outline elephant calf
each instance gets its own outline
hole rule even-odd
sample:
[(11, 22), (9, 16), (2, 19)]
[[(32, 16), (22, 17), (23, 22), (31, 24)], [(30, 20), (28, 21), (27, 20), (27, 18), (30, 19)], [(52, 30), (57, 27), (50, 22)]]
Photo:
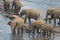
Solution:
[(47, 38), (48, 36), (51, 37), (53, 33), (53, 38), (55, 34), (56, 33), (60, 33), (60, 32), (56, 30), (53, 26), (54, 25), (48, 24), (44, 24), (42, 25), (41, 26), (42, 31), (43, 29), (43, 34), (45, 37), (47, 32)]
[(41, 28), (41, 25), (45, 24), (45, 21), (41, 19), (40, 20), (36, 20), (31, 22), (30, 25), (31, 28), (32, 26), (33, 30), (33, 35), (35, 30), (36, 29), (37, 29), (37, 33), (39, 33), (39, 29)]
[(21, 28), (21, 32), (23, 33), (23, 28), (25, 27), (24, 22), (24, 20), (22, 18), (15, 15), (13, 15), (11, 19), (10, 17), (11, 21), (7, 22), (9, 23), (7, 24), (11, 26), (11, 30), (14, 35), (16, 33), (15, 29), (16, 31), (16, 27), (18, 30), (18, 34)]
[(40, 16), (39, 11), (38, 11), (34, 9), (23, 9), (20, 14), (21, 18), (23, 14), (24, 16), (25, 14), (25, 18), (24, 22), (25, 24), (27, 17), (29, 21), (29, 25), (30, 24), (31, 20), (31, 18), (37, 20)]

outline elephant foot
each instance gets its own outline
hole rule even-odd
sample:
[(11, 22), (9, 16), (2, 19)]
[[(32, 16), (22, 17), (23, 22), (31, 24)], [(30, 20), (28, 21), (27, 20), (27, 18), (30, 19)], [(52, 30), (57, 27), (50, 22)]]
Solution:
[(58, 24), (59, 25), (60, 25), (59, 21)]
[(12, 33), (13, 36), (17, 35), (15, 34), (17, 33)]

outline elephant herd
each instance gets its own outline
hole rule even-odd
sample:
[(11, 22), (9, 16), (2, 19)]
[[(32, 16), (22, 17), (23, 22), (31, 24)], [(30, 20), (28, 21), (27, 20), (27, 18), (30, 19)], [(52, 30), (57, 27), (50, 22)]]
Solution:
[[(9, 0), (3, 0), (4, 2), (4, 11), (6, 12), (9, 12), (9, 13), (11, 14), (9, 15), (8, 19), (9, 17), (10, 20), (7, 24), (11, 26), (11, 30), (12, 34), (14, 34), (15, 36), (16, 32), (15, 30), (17, 29), (18, 31), (17, 32), (19, 35), (20, 29), (22, 34), (24, 29), (25, 30), (29, 32), (30, 34), (32, 32), (34, 35), (35, 31), (39, 34), (41, 31), (45, 37), (46, 33), (51, 36), (52, 34), (51, 33), (53, 33), (54, 36), (56, 32), (57, 33), (60, 33), (60, 32), (56, 31), (54, 28), (56, 24), (56, 19), (59, 19), (59, 25), (60, 23), (60, 8), (53, 8), (47, 9), (46, 18), (45, 20), (39, 18), (40, 16), (40, 14), (38, 10), (34, 9), (23, 9), (19, 14), (19, 12), (23, 5), (18, 1), (20, 0), (13, 0), (12, 6), (12, 10), (13, 10), (14, 14), (13, 14), (8, 11), (11, 9), (9, 8), (10, 6), (9, 7), (10, 3)], [(51, 23), (52, 18), (54, 21), (54, 25), (49, 24), (45, 23), (49, 20), (49, 23)], [(29, 23), (28, 28), (26, 25), (26, 23), (25, 25), (27, 18), (29, 21)], [(22, 18), (23, 15), (25, 15), (25, 19)], [(36, 19), (33, 21), (31, 21), (31, 19)]]
[[(5, 12), (9, 13), (9, 11), (13, 11), (17, 16), (18, 14), (18, 13), (23, 5), (18, 1), (20, 0), (13, 0), (12, 5), (9, 4), (11, 4), (10, 1), (11, 0), (3, 0), (4, 4), (4, 12)], [(12, 6), (12, 8), (9, 7)]]

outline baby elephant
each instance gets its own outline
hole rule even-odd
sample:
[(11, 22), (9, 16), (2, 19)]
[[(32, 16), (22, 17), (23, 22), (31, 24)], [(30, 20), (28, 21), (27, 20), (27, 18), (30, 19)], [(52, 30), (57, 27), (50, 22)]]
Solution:
[(24, 20), (22, 18), (15, 15), (13, 15), (11, 19), (10, 17), (11, 21), (7, 22), (9, 23), (7, 24), (11, 26), (11, 30), (12, 34), (14, 34), (15, 36), (16, 32), (15, 30), (17, 29), (19, 31), (17, 32), (18, 34), (21, 28), (21, 32), (23, 33), (23, 28), (25, 27), (24, 22)]
[(31, 18), (37, 20), (40, 16), (39, 12), (37, 10), (33, 9), (23, 9), (20, 14), (20, 16), (25, 15), (25, 18), (24, 23), (26, 23), (26, 19), (28, 18), (29, 22), (30, 25), (31, 19)]
[(43, 34), (45, 37), (47, 32), (47, 37), (51, 37), (53, 33), (53, 38), (55, 34), (56, 33), (60, 33), (60, 32), (56, 30), (53, 26), (54, 25), (48, 24), (44, 24), (42, 25), (41, 26), (42, 31), (43, 29)]
[(37, 33), (39, 33), (39, 29), (41, 28), (41, 25), (45, 24), (45, 21), (41, 19), (40, 20), (36, 20), (31, 22), (30, 25), (31, 28), (32, 26), (33, 30), (33, 35), (35, 30), (36, 29), (37, 29)]

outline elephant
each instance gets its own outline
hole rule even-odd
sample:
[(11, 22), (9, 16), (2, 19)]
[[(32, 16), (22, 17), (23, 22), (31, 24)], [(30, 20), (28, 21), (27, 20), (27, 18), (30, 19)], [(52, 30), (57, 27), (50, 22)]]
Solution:
[(30, 25), (31, 19), (31, 18), (36, 20), (39, 19), (40, 15), (39, 11), (35, 9), (22, 9), (22, 11), (20, 13), (20, 17), (22, 17), (22, 15), (25, 15), (25, 19), (24, 22), (25, 24), (28, 17), (29, 23)]
[[(32, 32), (33, 30), (33, 35), (34, 33), (36, 28), (38, 34), (39, 34), (39, 30), (41, 27), (41, 25), (45, 24), (45, 21), (41, 19), (37, 19), (39, 20), (35, 20), (31, 22), (29, 26), (33, 28)], [(41, 30), (40, 29), (40, 31), (41, 31)]]
[[(56, 19), (59, 19), (59, 26), (60, 24), (60, 8), (55, 8), (51, 9), (47, 9), (46, 18), (46, 23), (48, 18), (50, 23), (51, 23), (52, 18), (54, 21), (54, 26), (56, 26)], [(50, 16), (50, 18), (47, 17)]]
[(55, 35), (55, 33), (60, 33), (60, 32), (56, 30), (52, 24), (44, 24), (42, 25), (41, 26), (41, 30), (43, 30), (43, 34), (45, 37), (47, 32), (47, 37), (51, 37), (53, 33), (53, 39)]
[(5, 12), (9, 12), (10, 6), (10, 1), (8, 0), (3, 0), (4, 4), (4, 10)]
[(13, 10), (15, 14), (16, 12), (16, 15), (20, 15), (18, 14), (22, 6), (23, 6), (19, 0), (13, 0), (12, 6), (12, 10), (14, 6), (14, 10)]
[(49, 24), (50, 22), (51, 24), (50, 20), (54, 19), (53, 18), (54, 9), (52, 8), (48, 9), (47, 8), (46, 17), (46, 21), (45, 19), (46, 23), (49, 18)]
[(17, 29), (18, 30), (17, 33), (19, 34), (20, 29), (22, 34), (23, 34), (23, 30), (25, 27), (24, 20), (20, 17), (16, 15), (13, 15), (10, 19), (12, 20), (7, 23), (7, 24), (11, 26), (11, 31), (14, 36), (16, 33), (15, 29), (16, 30)]

